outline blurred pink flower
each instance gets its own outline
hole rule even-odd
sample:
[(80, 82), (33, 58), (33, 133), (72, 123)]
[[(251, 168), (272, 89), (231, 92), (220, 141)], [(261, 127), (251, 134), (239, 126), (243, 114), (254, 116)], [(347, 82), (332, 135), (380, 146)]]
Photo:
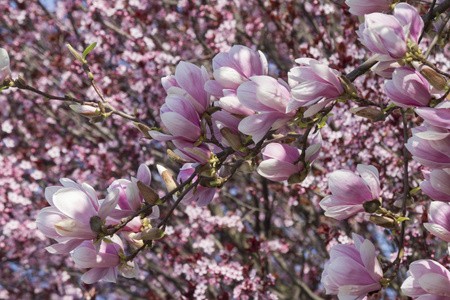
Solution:
[(286, 107), (290, 98), (290, 90), (286, 83), (268, 76), (252, 76), (250, 80), (240, 85), (236, 92), (240, 102), (246, 107), (259, 113), (248, 116), (241, 121), (239, 125), (239, 131), (247, 135), (251, 135), (255, 143), (259, 142), (270, 129), (275, 130), (287, 124), (294, 116), (296, 112), (286, 113)]
[(433, 234), (446, 242), (450, 242), (450, 206), (448, 203), (436, 201), (433, 201), (430, 206), (428, 213), (428, 223), (423, 224), (425, 228)]
[(200, 68), (191, 63), (180, 61), (175, 70), (175, 75), (172, 75), (162, 78), (162, 84), (168, 95), (177, 95), (186, 98), (193, 106), (199, 115), (201, 115), (210, 107), (210, 94), (205, 91), (204, 86), (209, 79), (208, 73), (203, 66)]
[(435, 261), (427, 259), (423, 259), (421, 260), (415, 261), (410, 264), (408, 273), (410, 276), (402, 283), (401, 289), (404, 294), (415, 299), (425, 299), (429, 300), (433, 299), (438, 300), (450, 299), (450, 272), (442, 265)]
[(391, 3), (393, 1), (387, 0), (346, 0), (345, 2), (349, 7), (349, 12), (354, 15), (361, 16), (372, 13), (386, 11), (390, 9)]
[[(299, 174), (305, 167), (302, 162), (299, 162), (298, 160), (302, 152), (300, 149), (284, 144), (274, 143), (270, 143), (261, 151), (264, 160), (258, 166), (257, 172), (262, 176), (273, 181), (281, 181), (288, 180), (293, 174)], [(312, 163), (319, 153), (321, 146), (320, 132), (316, 142), (316, 143), (310, 145), (306, 150), (305, 161)]]
[(288, 74), (290, 84), (299, 83), (292, 88), (291, 93), (292, 97), (289, 101), (286, 111), (290, 112), (300, 107), (312, 105), (324, 98), (335, 99), (345, 92), (338, 77), (339, 73), (335, 70), (328, 67), (328, 66), (313, 59), (307, 58), (302, 58), (294, 60), (303, 66), (292, 68)]
[(330, 174), (328, 185), (332, 195), (325, 197), (319, 204), (325, 211), (325, 216), (331, 217), (338, 220), (345, 219), (359, 212), (364, 212), (363, 202), (368, 200), (379, 199), (380, 195), (380, 188), (379, 175), (378, 171), (374, 166), (358, 164), (357, 169), (360, 175), (359, 176), (352, 172), (347, 170), (337, 170)]
[(205, 85), (205, 90), (219, 98), (224, 96), (223, 90), (236, 90), (243, 83), (249, 80), (251, 76), (267, 75), (268, 71), (268, 65), (265, 56), (261, 51), (257, 52), (247, 47), (239, 45), (235, 45), (226, 53), (218, 53), (213, 59), (213, 76), (215, 80), (209, 80)]
[(101, 280), (109, 282), (116, 282), (119, 271), (127, 278), (133, 278), (137, 276), (139, 272), (138, 265), (134, 262), (132, 266), (122, 263), (119, 254), (124, 252), (124, 246), (121, 240), (117, 235), (110, 238), (111, 243), (101, 242), (98, 252), (94, 246), (92, 241), (85, 241), (73, 251), (72, 258), (77, 265), (83, 268), (91, 268), (80, 278), (84, 283), (91, 284)]
[(362, 299), (370, 292), (377, 291), (381, 289), (380, 281), (383, 276), (383, 272), (380, 264), (377, 259), (374, 245), (369, 241), (358, 235), (353, 233), (354, 246), (340, 244), (333, 247), (330, 253), (330, 259), (325, 264), (324, 270), (322, 274), (321, 282), (325, 288), (327, 294), (337, 295), (339, 299)]
[(430, 171), (422, 171), (425, 179), (426, 180), (420, 183), (421, 190), (427, 195), (434, 200), (446, 202), (450, 202), (450, 188), (449, 184), (450, 180), (450, 169), (434, 169)]
[(48, 252), (59, 254), (67, 254), (85, 240), (94, 240), (98, 234), (92, 231), (90, 223), (92, 217), (98, 216), (103, 222), (116, 205), (119, 197), (119, 190), (116, 189), (110, 192), (100, 205), (94, 189), (86, 183), (80, 185), (68, 179), (61, 179), (62, 187), (48, 187), (45, 191), (45, 195), (48, 202), (51, 206), (40, 210), (37, 216), (36, 223), (39, 230), (48, 237), (55, 239), (59, 243), (50, 246), (46, 248)]
[(402, 67), (395, 69), (392, 75), (392, 80), (387, 80), (385, 84), (385, 91), (388, 97), (398, 106), (406, 108), (419, 106), (428, 106), (432, 97), (430, 90), (430, 86), (428, 82), (420, 73), (409, 67)]

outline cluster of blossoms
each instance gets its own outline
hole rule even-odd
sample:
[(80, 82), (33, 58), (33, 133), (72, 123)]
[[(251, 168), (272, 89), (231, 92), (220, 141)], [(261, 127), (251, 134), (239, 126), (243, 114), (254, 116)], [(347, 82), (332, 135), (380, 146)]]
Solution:
[[(269, 180), (294, 184), (304, 180), (323, 147), (320, 129), (325, 123), (329, 113), (338, 102), (357, 98), (350, 81), (326, 64), (311, 58), (300, 58), (295, 61), (300, 65), (288, 70), (288, 82), (268, 76), (268, 63), (265, 54), (237, 44), (228, 51), (217, 54), (213, 59), (213, 80), (205, 68), (183, 61), (178, 64), (174, 75), (162, 78), (162, 84), (167, 95), (160, 111), (160, 119), (168, 134), (157, 128), (143, 128), (145, 135), (170, 146), (169, 156), (181, 165), (176, 180), (162, 165), (157, 168), (170, 194), (176, 201), (167, 218), (180, 202), (193, 202), (200, 207), (208, 205), (222, 186), (239, 170), (249, 172), (256, 168), (258, 174)], [(375, 54), (378, 62), (372, 70), (385, 78), (385, 93), (393, 103), (392, 107), (412, 108), (425, 122), (411, 131), (413, 135), (405, 145), (415, 161), (430, 169), (423, 171), (425, 179), (420, 188), (435, 201), (430, 206), (425, 228), (438, 237), (450, 243), (450, 190), (447, 184), (450, 178), (450, 105), (442, 97), (448, 87), (444, 79), (432, 68), (423, 64), (418, 47), (424, 24), (416, 9), (405, 3), (397, 4), (391, 14), (379, 13), (391, 9), (391, 1), (379, 1), (371, 4), (347, 0), (351, 12), (365, 17), (357, 33), (362, 44)], [(58, 242), (46, 248), (52, 254), (69, 254), (78, 266), (91, 269), (81, 277), (88, 284), (101, 280), (115, 282), (119, 272), (126, 277), (136, 277), (140, 267), (132, 260), (140, 250), (152, 248), (154, 240), (162, 238), (165, 227), (152, 228), (151, 220), (159, 217), (158, 204), (164, 204), (150, 187), (152, 178), (148, 166), (140, 165), (136, 178), (116, 180), (110, 184), (105, 199), (98, 199), (96, 191), (86, 183), (80, 184), (68, 179), (61, 179), (62, 186), (48, 187), (44, 193), (49, 206), (38, 212), (36, 225), (44, 235)], [(342, 220), (363, 212), (369, 213), (372, 223), (393, 230), (407, 219), (405, 212), (394, 214), (383, 207), (379, 170), (374, 165), (357, 164), (358, 175), (348, 170), (336, 170), (330, 174), (328, 184), (331, 194), (319, 202), (327, 217)], [(327, 293), (336, 295), (341, 299), (362, 299), (369, 293), (376, 292), (389, 283), (390, 278), (384, 278), (383, 267), (377, 258), (374, 244), (357, 234), (353, 234), (353, 245), (335, 245), (330, 252), (330, 260), (325, 263), (321, 282)], [(401, 288), (405, 295), (421, 299), (450, 298), (450, 272), (438, 262), (425, 259), (410, 263), (409, 274)], [(9, 57), (2, 48), (0, 52), (1, 79), (11, 86), (22, 84), (10, 80)], [(71, 108), (84, 116), (98, 116), (99, 112), (95, 106), (76, 105)], [(122, 238), (138, 249), (128, 256)], [(289, 133), (292, 127), (307, 128), (301, 133)], [(207, 289), (205, 284), (197, 289)]]

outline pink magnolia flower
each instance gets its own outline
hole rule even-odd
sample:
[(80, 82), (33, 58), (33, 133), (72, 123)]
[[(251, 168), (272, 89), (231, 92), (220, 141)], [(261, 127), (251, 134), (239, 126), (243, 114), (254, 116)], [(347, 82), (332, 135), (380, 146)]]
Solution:
[(195, 143), (181, 139), (177, 139), (172, 141), (176, 148), (173, 152), (185, 160), (191, 162), (197, 162), (201, 164), (205, 164), (210, 162), (211, 156), (211, 151), (209, 147), (205, 144), (196, 145)]
[[(270, 143), (261, 151), (264, 160), (258, 166), (257, 172), (262, 176), (273, 181), (282, 181), (290, 179), (292, 175), (296, 174), (300, 175), (300, 173), (305, 167), (302, 162), (298, 161), (302, 151), (294, 147), (284, 144)], [(320, 132), (315, 142), (306, 149), (305, 161), (312, 163), (318, 155), (321, 148), (321, 139)]]
[(445, 241), (450, 243), (450, 206), (448, 203), (436, 201), (433, 201), (430, 206), (428, 213), (428, 223), (423, 224), (426, 229), (436, 236)]
[(165, 104), (163, 104), (160, 110), (161, 121), (172, 135), (163, 134), (158, 131), (149, 131), (149, 134), (155, 139), (159, 141), (167, 141), (176, 139), (180, 139), (195, 142), (200, 137), (201, 133), (200, 119), (198, 114), (191, 102), (182, 96), (176, 95), (168, 95), (165, 100)]
[(238, 128), (240, 132), (252, 136), (255, 143), (259, 142), (270, 129), (275, 130), (287, 124), (294, 116), (295, 112), (286, 113), (286, 107), (290, 98), (290, 92), (289, 88), (285, 82), (280, 81), (268, 76), (252, 76), (249, 81), (242, 84), (237, 90), (237, 95), (241, 103), (246, 107), (260, 113), (248, 116), (241, 121)]
[(421, 182), (420, 185), (422, 191), (431, 198), (438, 201), (450, 202), (450, 188), (449, 184), (450, 180), (450, 169), (435, 169), (431, 171), (422, 171), (423, 175), (424, 175), (425, 181)]
[(325, 263), (325, 267), (322, 275), (321, 282), (325, 288), (327, 294), (338, 295), (338, 299), (362, 299), (370, 292), (377, 291), (381, 289), (380, 281), (383, 276), (382, 268), (376, 257), (375, 248), (371, 242), (356, 234), (353, 234), (354, 246), (340, 244), (333, 247), (330, 253), (330, 259)]
[(370, 69), (373, 71), (378, 75), (384, 78), (388, 79), (392, 79), (393, 72), (398, 68), (402, 66), (396, 61), (381, 61), (377, 63)]
[(409, 152), (413, 155), (413, 159), (425, 166), (437, 169), (450, 168), (450, 130), (440, 127), (433, 126), (426, 122), (423, 125), (412, 129), (412, 136), (405, 145)]
[(72, 258), (77, 265), (83, 268), (91, 268), (80, 278), (84, 283), (91, 284), (101, 280), (109, 282), (116, 282), (119, 269), (124, 277), (133, 278), (137, 276), (139, 272), (138, 266), (135, 261), (132, 266), (122, 262), (119, 254), (123, 252), (124, 246), (120, 238), (116, 235), (110, 238), (111, 243), (102, 242), (97, 252), (97, 250), (92, 241), (85, 241), (73, 251)]
[(410, 276), (402, 283), (401, 289), (404, 294), (415, 299), (432, 300), (430, 299), (442, 300), (450, 298), (450, 272), (442, 265), (435, 261), (427, 259), (423, 259), (421, 260), (417, 260), (410, 264), (408, 273)]
[(420, 73), (409, 67), (401, 67), (394, 70), (392, 76), (392, 80), (387, 80), (385, 84), (385, 91), (388, 97), (398, 106), (406, 108), (420, 106), (428, 106), (432, 97), (429, 83)]
[(208, 73), (203, 66), (200, 68), (191, 63), (180, 61), (175, 70), (175, 75), (172, 75), (162, 78), (162, 84), (168, 95), (177, 95), (189, 100), (199, 115), (201, 115), (210, 107), (210, 94), (204, 90), (204, 85), (209, 79)]
[(330, 174), (328, 185), (332, 195), (325, 197), (319, 204), (325, 211), (325, 216), (331, 217), (338, 220), (345, 219), (359, 212), (364, 212), (363, 202), (368, 200), (379, 199), (380, 195), (380, 188), (379, 175), (378, 171), (374, 166), (358, 164), (357, 169), (360, 175), (359, 176), (352, 172), (347, 170), (337, 170)]
[(390, 9), (392, 1), (388, 0), (346, 0), (345, 2), (349, 7), (349, 12), (354, 15), (361, 16), (372, 13), (386, 11)]
[(291, 93), (292, 97), (289, 101), (286, 111), (289, 112), (300, 107), (312, 105), (324, 98), (328, 98), (329, 100), (337, 98), (342, 95), (345, 91), (340, 82), (337, 71), (328, 67), (328, 66), (313, 59), (307, 58), (302, 58), (294, 60), (303, 66), (292, 68), (288, 74), (290, 82), (299, 83), (292, 88)]
[(420, 36), (422, 32), (424, 27), (424, 23), (421, 17), (417, 11), (414, 7), (406, 3), (398, 3), (395, 7), (393, 13), (402, 26), (406, 37), (415, 43), (417, 43)]
[(50, 246), (46, 248), (48, 252), (59, 254), (67, 254), (85, 240), (94, 240), (98, 234), (92, 231), (90, 223), (92, 217), (98, 216), (103, 222), (116, 205), (119, 197), (119, 190), (113, 189), (100, 204), (93, 188), (85, 183), (80, 185), (68, 179), (61, 179), (62, 187), (48, 187), (45, 191), (45, 195), (46, 199), (51, 206), (41, 209), (37, 216), (36, 223), (39, 230), (48, 237), (55, 239), (59, 243)]
[(10, 60), (9, 56), (7, 52), (4, 48), (0, 48), (0, 83), (6, 79), (11, 79)]
[(405, 34), (402, 24), (395, 16), (378, 13), (373, 13), (365, 16), (365, 22), (361, 24), (358, 31), (356, 32), (361, 42), (365, 46), (371, 51), (382, 55), (377, 59), (381, 61), (388, 60), (395, 60), (403, 58), (407, 50), (407, 37)]
[[(198, 185), (196, 189), (191, 189), (185, 196), (182, 201), (184, 203), (189, 203), (193, 201), (197, 201), (196, 205), (200, 207), (206, 206), (213, 200), (216, 190), (215, 188), (210, 188)], [(187, 163), (189, 164), (184, 164), (179, 173), (177, 179), (178, 182), (184, 182), (194, 173), (196, 164)], [(193, 179), (196, 180), (197, 176)]]
[(264, 54), (261, 51), (257, 52), (247, 47), (239, 45), (235, 45), (226, 53), (218, 53), (213, 59), (213, 76), (215, 80), (208, 81), (205, 85), (205, 90), (219, 98), (224, 96), (223, 90), (236, 90), (243, 83), (249, 80), (251, 76), (267, 75), (268, 71), (268, 64)]
[(445, 101), (440, 103), (433, 108), (426, 107), (416, 108), (415, 112), (421, 117), (429, 124), (433, 126), (442, 128), (450, 130), (450, 101)]

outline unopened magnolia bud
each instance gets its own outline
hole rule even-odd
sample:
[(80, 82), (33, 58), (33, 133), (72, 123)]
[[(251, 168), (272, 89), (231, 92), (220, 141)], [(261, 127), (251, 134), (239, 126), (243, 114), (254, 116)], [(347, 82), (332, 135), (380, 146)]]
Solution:
[(9, 56), (7, 52), (4, 48), (0, 48), (0, 83), (8, 79), (11, 79), (10, 62)]
[(98, 216), (92, 216), (90, 220), (90, 226), (91, 230), (95, 233), (99, 233), (101, 231), (103, 224), (103, 223), (100, 217)]
[(66, 44), (66, 45), (70, 52), (77, 60), (83, 64), (87, 63), (86, 62), (82, 57), (70, 44)]
[(85, 117), (89, 118), (90, 119), (101, 116), (101, 113), (97, 107), (95, 107), (88, 105), (87, 105), (74, 104), (69, 106), (71, 109)]
[(368, 107), (356, 107), (358, 108), (354, 108), (350, 109), (350, 113), (351, 112), (358, 116), (369, 119), (372, 121), (379, 121), (384, 120), (384, 113), (379, 110), (374, 108)]
[(153, 205), (157, 204), (159, 197), (157, 193), (151, 188), (145, 184), (140, 181), (137, 181), (137, 186), (139, 191), (142, 195), (145, 200), (148, 204)]
[(177, 184), (172, 173), (167, 169), (164, 167), (160, 165), (157, 165), (157, 167), (158, 171), (162, 178), (165, 184), (167, 189), (169, 192), (177, 188)]
[(162, 230), (158, 228), (148, 228), (143, 231), (138, 233), (131, 233), (130, 232), (129, 237), (136, 240), (141, 240), (146, 241), (155, 240), (159, 239), (163, 237), (165, 233), (164, 230)]
[(25, 81), (19, 74), (18, 79), (15, 80), (14, 83), (18, 88), (25, 88), (27, 85), (26, 81)]
[(136, 122), (132, 122), (132, 123), (146, 138), (151, 139), (153, 139), (152, 138), (149, 133), (148, 133), (151, 129), (145, 125), (141, 123)]
[(365, 212), (370, 213), (375, 213), (381, 205), (380, 201), (377, 199), (372, 199), (374, 200), (364, 201), (363, 203), (363, 207), (365, 211)]
[(189, 162), (180, 157), (175, 153), (172, 150), (168, 149), (167, 152), (169, 159), (175, 162), (178, 162), (184, 164)]
[(220, 130), (221, 134), (235, 151), (240, 151), (241, 148), (242, 150), (242, 143), (239, 135), (237, 134), (229, 128), (227, 127), (222, 127)]
[(437, 73), (437, 72), (430, 68), (423, 68), (420, 72), (432, 86), (438, 90), (444, 90), (447, 84), (447, 82), (444, 77)]
[(387, 216), (383, 216), (371, 215), (370, 217), (370, 221), (379, 226), (389, 229), (395, 229), (397, 226), (397, 222), (394, 218)]

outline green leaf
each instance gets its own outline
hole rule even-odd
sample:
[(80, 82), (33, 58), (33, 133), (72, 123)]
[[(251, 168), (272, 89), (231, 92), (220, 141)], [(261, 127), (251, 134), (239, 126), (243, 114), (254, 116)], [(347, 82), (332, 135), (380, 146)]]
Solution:
[(419, 191), (420, 190), (421, 190), (420, 186), (414, 189), (410, 190), (409, 194), (410, 192), (410, 196), (411, 195)]
[(397, 217), (397, 222), (400, 223), (404, 221), (411, 220), (407, 217), (399, 217), (398, 219)]
[(2, 86), (1, 88), (0, 86), (0, 91), (1, 91), (5, 90), (9, 88), (8, 86)]
[(97, 43), (95, 42), (93, 43), (86, 48), (83, 52), (83, 58), (86, 59), (87, 54), (90, 52), (96, 47)]

